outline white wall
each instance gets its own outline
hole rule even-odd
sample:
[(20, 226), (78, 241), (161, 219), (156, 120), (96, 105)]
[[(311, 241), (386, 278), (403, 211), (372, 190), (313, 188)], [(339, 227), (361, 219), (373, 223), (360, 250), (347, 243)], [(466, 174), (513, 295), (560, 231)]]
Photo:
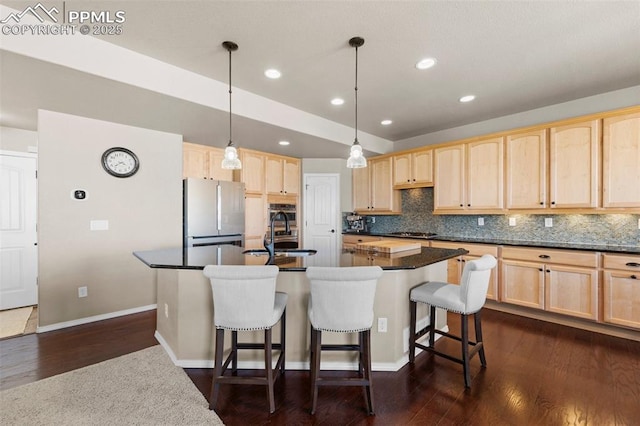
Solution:
[[(38, 210), (39, 233), (39, 327), (48, 326), (156, 304), (156, 274), (132, 255), (132, 251), (181, 246), (182, 227), (182, 136), (47, 111), (40, 110), (38, 114), (39, 155)], [(140, 168), (137, 174), (125, 179), (113, 177), (104, 171), (101, 164), (101, 155), (105, 150), (115, 146), (125, 147), (136, 153), (140, 160)], [(90, 231), (90, 220), (108, 220), (109, 229), (105, 231)], [(88, 198), (82, 201), (72, 199), (71, 192), (75, 189), (87, 190)], [(78, 298), (79, 286), (88, 286), (88, 298)]]
[(394, 151), (409, 149), (434, 144), (457, 140), (533, 125), (617, 109), (640, 104), (640, 86), (635, 86), (630, 88), (614, 91), (550, 106), (458, 127), (422, 135), (402, 140), (396, 141), (394, 147)]
[(37, 132), (33, 131), (19, 129), (8, 127), (0, 127), (0, 150), (4, 150), (22, 152), (37, 152), (38, 138)]

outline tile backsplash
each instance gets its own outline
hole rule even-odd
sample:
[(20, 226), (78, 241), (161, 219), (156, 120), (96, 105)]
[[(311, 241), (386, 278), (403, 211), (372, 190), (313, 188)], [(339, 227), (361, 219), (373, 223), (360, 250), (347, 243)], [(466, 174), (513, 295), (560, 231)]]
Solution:
[[(639, 214), (599, 214), (585, 215), (581, 214), (497, 215), (433, 215), (433, 188), (418, 188), (402, 191), (402, 204), (403, 214), (396, 216), (373, 216), (376, 222), (370, 225), (371, 232), (382, 233), (401, 231), (434, 232), (441, 236), (551, 242), (625, 245), (640, 246), (640, 231), (638, 227)], [(545, 218), (552, 218), (553, 227), (545, 227)], [(509, 218), (515, 218), (516, 226), (509, 226)], [(484, 218), (484, 226), (478, 226), (478, 218)]]

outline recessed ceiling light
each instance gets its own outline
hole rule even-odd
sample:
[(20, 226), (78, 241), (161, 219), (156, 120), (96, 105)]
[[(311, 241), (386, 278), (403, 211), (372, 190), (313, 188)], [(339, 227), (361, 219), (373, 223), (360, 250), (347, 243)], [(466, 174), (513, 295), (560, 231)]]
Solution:
[(339, 106), (337, 105), (342, 105), (344, 104), (344, 100), (340, 98), (335, 98), (331, 100), (331, 104), (334, 105)]
[(382, 125), (386, 126), (392, 124), (393, 121), (388, 119), (386, 119), (381, 121), (381, 125)]
[(416, 63), (415, 67), (418, 69), (422, 70), (427, 69), (433, 67), (436, 63), (436, 59), (434, 58), (425, 58)]
[(267, 69), (264, 73), (266, 77), (267, 77), (271, 79), (277, 79), (281, 77), (281, 72), (276, 69)]
[(281, 140), (280, 142), (279, 140), (279, 145), (286, 146), (290, 144), (290, 142), (285, 140)]
[(475, 95), (467, 95), (462, 97), (458, 100), (463, 103), (474, 101), (473, 100), (475, 99)]

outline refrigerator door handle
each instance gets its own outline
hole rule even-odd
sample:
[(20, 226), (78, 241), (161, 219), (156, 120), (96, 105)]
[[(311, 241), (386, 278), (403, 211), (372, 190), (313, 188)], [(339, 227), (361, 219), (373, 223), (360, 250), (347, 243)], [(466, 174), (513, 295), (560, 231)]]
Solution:
[(219, 232), (222, 228), (222, 188), (220, 184), (218, 182), (217, 187), (217, 228)]

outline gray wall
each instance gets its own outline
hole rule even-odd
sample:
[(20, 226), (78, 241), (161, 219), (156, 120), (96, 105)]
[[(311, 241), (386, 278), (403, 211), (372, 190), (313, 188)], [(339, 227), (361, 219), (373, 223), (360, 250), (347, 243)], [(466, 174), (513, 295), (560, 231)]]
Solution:
[[(39, 155), (38, 219), (39, 233), (39, 327), (46, 326), (147, 307), (156, 303), (156, 274), (132, 255), (132, 251), (181, 246), (182, 194), (181, 180), (182, 168), (182, 136), (41, 110), (38, 116)], [(115, 146), (125, 147), (137, 154), (141, 162), (139, 173), (123, 180), (109, 175), (102, 169), (101, 156), (105, 150)], [(90, 231), (90, 220), (108, 220), (109, 229), (104, 231)], [(73, 189), (84, 189), (89, 196), (83, 201), (71, 199)], [(78, 298), (79, 286), (88, 286), (88, 298)]]
[[(560, 215), (546, 214), (534, 215), (471, 215), (467, 216), (449, 215), (433, 215), (433, 188), (418, 188), (402, 191), (402, 202), (403, 214), (399, 216), (375, 216), (376, 223), (372, 225), (371, 231), (382, 233), (400, 231), (434, 232), (441, 236), (533, 241), (623, 245), (640, 246), (640, 231), (638, 227), (639, 214)], [(553, 218), (553, 227), (547, 229), (544, 225), (544, 218)], [(512, 227), (507, 224), (510, 217), (516, 217), (516, 226)], [(478, 217), (484, 217), (485, 226), (478, 226)]]

